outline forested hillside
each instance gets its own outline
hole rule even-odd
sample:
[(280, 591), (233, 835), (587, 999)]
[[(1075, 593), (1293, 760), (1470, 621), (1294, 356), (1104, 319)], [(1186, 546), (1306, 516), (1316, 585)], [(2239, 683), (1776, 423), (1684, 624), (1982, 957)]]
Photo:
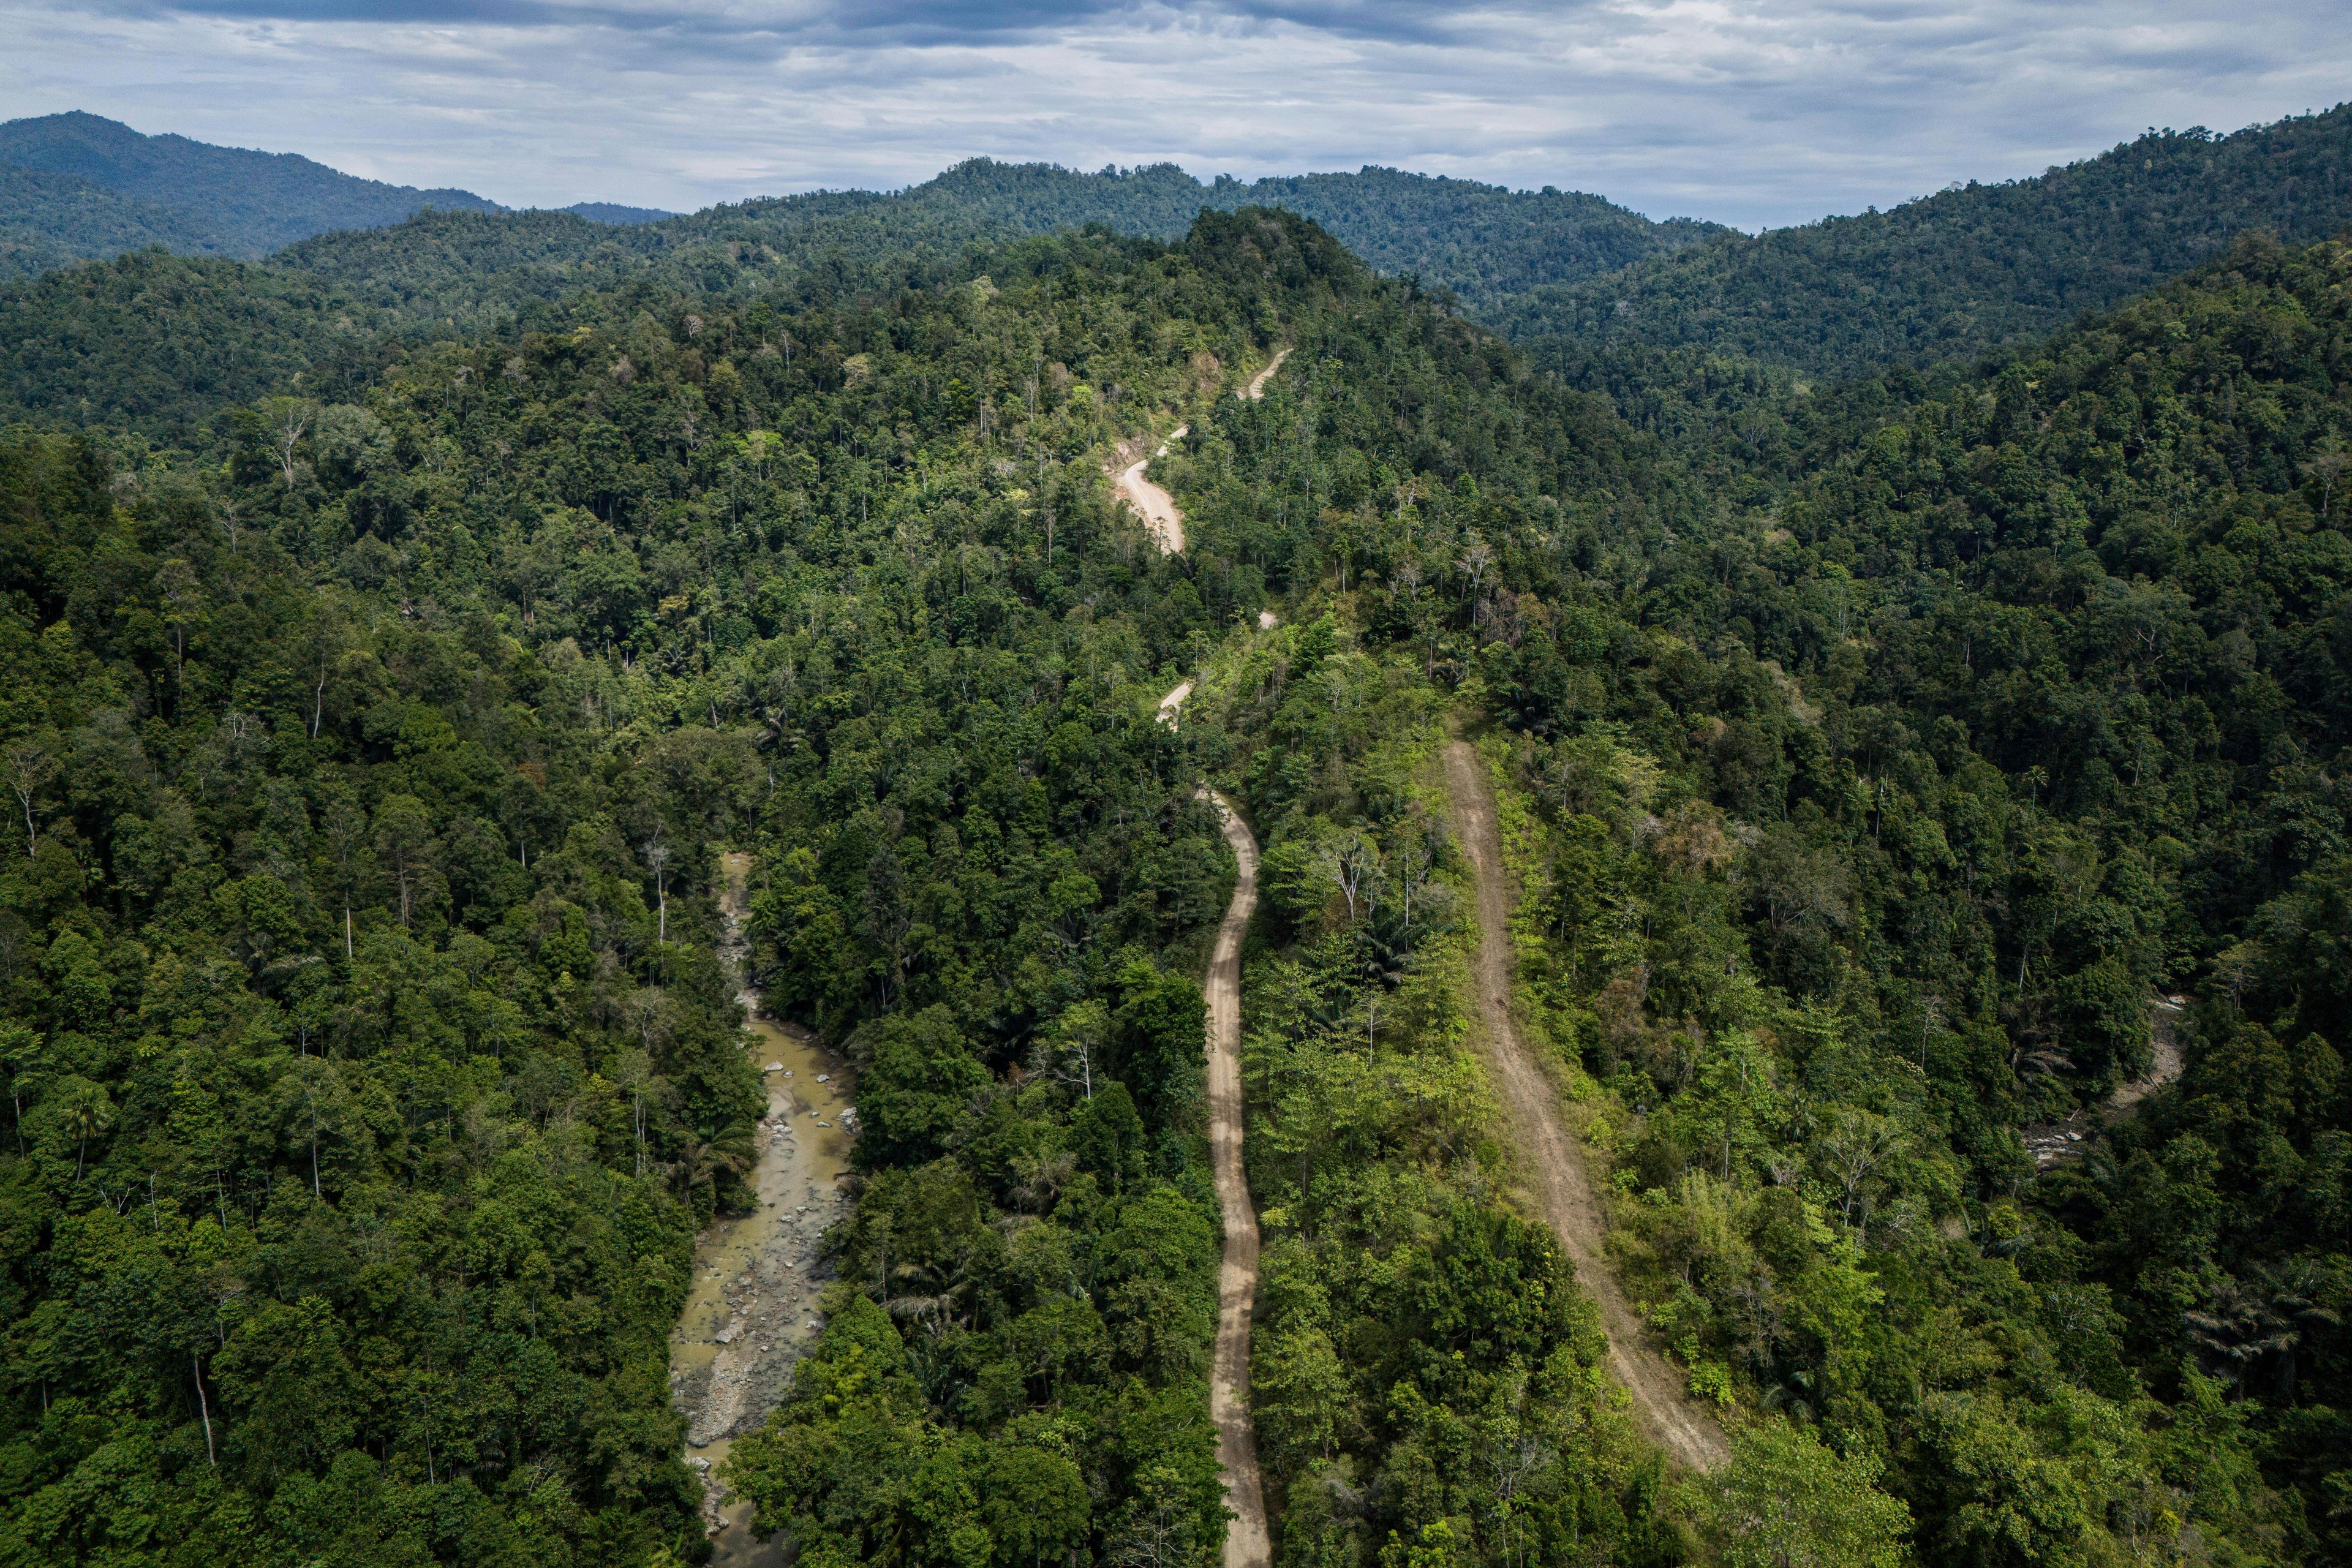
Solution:
[(171, 209), (125, 197), (83, 178), (0, 163), (0, 278), (29, 278), (85, 259), (159, 246), (185, 254), (214, 254), (221, 248), (217, 237), (205, 226)]
[[(1524, 1018), (1550, 1039), (1614, 1203), (1627, 1279), (1696, 1389), (1756, 1415), (1706, 1525), (1743, 1562), (1740, 1531), (1792, 1530), (1815, 1551), (1885, 1530), (1864, 1479), (1905, 1504), (1911, 1550), (1930, 1563), (2083, 1562), (2190, 1549), (2241, 1562), (2340, 1557), (2348, 1261), (2334, 929), (2347, 819), (2330, 778), (2344, 747), (2335, 631), (2352, 566), (2342, 538), (2352, 247), (2252, 245), (2198, 278), (2084, 328), (1994, 376), (1939, 393), (1913, 377), (1855, 388), (1799, 416), (1811, 452), (1792, 483), (1635, 432), (1596, 395), (1551, 388), (1491, 344), (1402, 310), (1324, 318), (1292, 395), (1229, 414), (1170, 469), (1203, 557), (1259, 566), (1313, 621), (1232, 662), (1218, 679), (1265, 856), (1274, 942), (1254, 998), (1258, 1184), (1270, 1238), (1256, 1373), (1289, 1562), (1373, 1554), (1382, 1540), (1443, 1539), (1489, 1560), (1604, 1530), (1637, 1555), (1639, 1510), (1594, 1511), (1596, 1479), (1621, 1475), (1538, 1337), (1512, 1342), (1486, 1297), (1486, 1371), (1438, 1399), (1409, 1357), (1448, 1342), (1391, 1295), (1445, 1225), (1441, 1172), (1475, 1191), (1495, 1158), (1463, 1124), (1448, 833), (1428, 755), (1437, 712), (1491, 717), (1488, 760), (1513, 792)], [(2088, 1154), (2038, 1172), (2019, 1136), (2150, 1071), (2158, 1016), (2187, 1071), (2113, 1125), (2080, 1116)]]
[[(299, 238), (331, 229), (375, 226), (397, 222), (425, 207), (496, 211), (498, 205), (467, 191), (397, 186), (340, 173), (299, 155), (218, 147), (175, 135), (145, 136), (119, 122), (79, 111), (0, 122), (0, 164), (75, 177), (144, 205), (171, 209), (184, 225), (210, 236), (206, 249), (256, 258)], [(19, 221), (42, 221), (38, 210), (19, 215)]]
[[(1186, 1098), (1201, 1024), (1182, 945), (1218, 909), (1219, 841), (1139, 685), (1257, 589), (1186, 578), (1108, 510), (1084, 455), (1156, 409), (1216, 395), (1259, 331), (1358, 272), (1327, 239), (1262, 219), (1208, 226), (1185, 247), (1070, 240), (997, 255), (993, 279), (789, 315), (801, 353), (777, 349), (780, 319), (581, 295), (559, 330), (444, 342), (403, 356), (361, 403), (265, 397), (178, 453), (126, 436), (13, 433), (5, 443), (6, 760), (14, 791), (0, 942), (8, 1004), (6, 1552), (26, 1562), (647, 1562), (700, 1542), (663, 1363), (696, 1224), (741, 1197), (757, 1103), (707, 900), (719, 844), (754, 846), (768, 868), (759, 927), (771, 994), (864, 1058), (866, 1185), (841, 1269), (884, 1298), (965, 1288), (920, 1272), (1034, 1215), (964, 1335), (909, 1321), (919, 1379), (871, 1415), (961, 1445), (992, 1489), (977, 1520), (1051, 1505), (1038, 1530), (1092, 1552), (1164, 1525), (1209, 1550), (1220, 1531), (1198, 1361), (1214, 1228)], [(1098, 1053), (1091, 1100), (1029, 1065), (1053, 1040)], [(785, 1510), (919, 1506), (863, 1489), (786, 1500)], [(977, 1142), (962, 1131), (974, 1089), (1002, 1081)], [(835, 1333), (872, 1333), (846, 1301)]]
[[(2352, 246), (2244, 238), (2198, 272), (1988, 363), (1821, 384), (1677, 342), (1520, 352), (1282, 213), (1206, 214), (1173, 244), (1097, 231), (1022, 239), (856, 195), (809, 198), (772, 235), (453, 214), (314, 243), (299, 267), (144, 255), (43, 279), (1, 303), (14, 424), (0, 443), (0, 1026), (14, 1132), (0, 1143), (0, 1560), (42, 1563), (694, 1561), (704, 1547), (664, 1363), (699, 1225), (745, 1204), (760, 1108), (709, 899), (721, 847), (752, 854), (751, 982), (856, 1066), (856, 1196), (824, 1249), (835, 1279), (789, 1397), (724, 1472), (810, 1563), (1210, 1564), (1224, 1533), (1205, 1384), (1219, 1235), (1200, 1107), (1201, 969), (1233, 868), (1198, 782), (1232, 795), (1265, 846), (1244, 1004), (1248, 1166), (1265, 1241), (1251, 1373), (1276, 1562), (1287, 1568), (1535, 1563), (2321, 1563), (2351, 1555), (2352, 1230), (2346, 921)], [(1466, 738), (1496, 792), (1516, 909), (1510, 1008), (1555, 1075), (1646, 1339), (1731, 1435), (1720, 1471), (1680, 1475), (1645, 1444), (1578, 1271), (1537, 1215), (1480, 1047), (1470, 868), (1438, 754)], [(1102, 480), (1113, 446), (1187, 425), (1153, 469), (1187, 511), (1188, 551), (1164, 558)], [(1181, 729), (1153, 721), (1159, 694), (1196, 675)], [(1285, 347), (1262, 402), (1231, 394)]]
[(1612, 270), (1725, 231), (1716, 225), (1683, 218), (1654, 222), (1592, 195), (1548, 188), (1532, 192), (1370, 166), (1353, 174), (1272, 176), (1246, 183), (1223, 175), (1203, 184), (1172, 164), (1088, 175), (1047, 165), (973, 160), (893, 199), (908, 208), (980, 218), (1026, 234), (1100, 223), (1123, 232), (1171, 239), (1188, 231), (1198, 211), (1262, 206), (1285, 209), (1317, 223), (1378, 270), (1450, 289), (1475, 313), (1486, 313), (1528, 289)]
[[(1658, 224), (1592, 195), (1549, 189), (1530, 193), (1371, 167), (1349, 174), (1201, 183), (1174, 164), (1085, 174), (1047, 164), (1011, 164), (976, 158), (900, 193), (827, 192), (724, 205), (615, 235), (550, 223), (549, 215), (426, 216), (396, 232), (328, 236), (290, 250), (279, 261), (368, 291), (391, 289), (461, 316), (486, 299), (551, 298), (595, 273), (635, 269), (666, 284), (695, 287), (767, 286), (802, 275), (815, 258), (832, 254), (866, 267), (884, 257), (956, 256), (972, 245), (1099, 225), (1122, 233), (1171, 240), (1187, 234), (1200, 211), (1276, 205), (1315, 221), (1380, 270), (1454, 291), (1473, 311), (1491, 311), (1534, 286), (1591, 276), (1665, 253), (1721, 230), (1683, 218)], [(466, 258), (461, 272), (446, 269), (453, 249)]]
[(509, 212), (466, 192), (423, 192), (354, 179), (301, 159), (215, 148), (174, 137), (149, 138), (94, 116), (73, 114), (0, 125), (0, 165), (23, 165), (5, 229), (9, 273), (31, 277), (77, 258), (107, 258), (155, 244), (177, 253), (257, 258), (282, 250), (275, 265), (436, 322), (464, 321), (634, 276), (663, 288), (774, 287), (827, 254), (868, 269), (882, 258), (920, 253), (957, 257), (968, 246), (1095, 225), (1169, 241), (1185, 236), (1200, 211), (1278, 205), (1318, 222), (1377, 268), (1454, 290), (1473, 310), (1494, 310), (1528, 289), (1615, 269), (1720, 231), (1686, 218), (1656, 223), (1588, 194), (1529, 192), (1369, 167), (1356, 174), (1201, 183), (1174, 164), (1088, 173), (975, 158), (899, 193), (828, 192), (726, 204), (685, 216), (593, 202), (555, 212)]
[(1846, 375), (1890, 363), (1967, 358), (2032, 339), (2175, 277), (2219, 255), (2240, 234), (2263, 229), (2291, 243), (2321, 239), (2352, 220), (2352, 104), (2233, 133), (2153, 132), (2096, 157), (2011, 184), (1958, 185), (1902, 206), (1748, 237), (1727, 234), (1607, 277), (1538, 288), (1489, 313), (1496, 327), (1521, 340), (1559, 333), (1584, 344), (1622, 340), (1742, 355), (1821, 375)]

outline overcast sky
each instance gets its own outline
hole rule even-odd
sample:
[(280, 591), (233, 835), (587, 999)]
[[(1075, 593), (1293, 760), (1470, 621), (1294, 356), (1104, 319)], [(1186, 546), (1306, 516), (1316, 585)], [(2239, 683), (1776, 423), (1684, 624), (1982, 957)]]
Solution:
[(908, 184), (974, 153), (1095, 168), (1174, 160), (1201, 176), (1349, 170), (1371, 163), (1508, 184), (1591, 190), (1655, 216), (1690, 214), (1755, 228), (1909, 199), (1955, 180), (2010, 178), (2101, 151), (2148, 127), (2235, 129), (2352, 98), (2352, 29), (2342, 0), (1637, 0), (1450, 6), (1420, 0), (1239, 0), (1204, 6), (1087, 1), (642, 0), (0, 0), (0, 119), (79, 109), (210, 142), (302, 153), (344, 170), (404, 184), (461, 186), (514, 205), (604, 199), (676, 208), (823, 186)]

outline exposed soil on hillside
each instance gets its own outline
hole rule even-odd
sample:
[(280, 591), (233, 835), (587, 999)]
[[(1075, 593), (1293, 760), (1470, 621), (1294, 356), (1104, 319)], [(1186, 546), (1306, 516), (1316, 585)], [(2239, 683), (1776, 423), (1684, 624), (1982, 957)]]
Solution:
[(1445, 749), (1445, 774), (1458, 830), (1474, 870), (1480, 942), (1474, 974), (1491, 1068), (1535, 1205), (1568, 1250), (1581, 1286), (1598, 1306), (1609, 1343), (1611, 1372), (1630, 1394), (1650, 1436), (1683, 1467), (1713, 1470), (1729, 1456), (1725, 1434), (1712, 1414), (1686, 1393), (1684, 1376), (1646, 1343), (1641, 1321), (1622, 1295), (1603, 1255), (1605, 1226), (1590, 1185), (1580, 1149), (1561, 1121), (1553, 1083), (1520, 1041), (1509, 1004), (1511, 959), (1510, 909), (1496, 817), (1484, 763), (1467, 743), (1455, 741)]
[[(1176, 428), (1148, 455), (1141, 450), (1144, 443), (1123, 443), (1112, 463), (1115, 495), (1136, 510), (1163, 553), (1181, 553), (1187, 545), (1182, 515), (1168, 491), (1144, 476), (1151, 458), (1166, 455), (1171, 444), (1189, 434), (1189, 425)], [(1265, 387), (1291, 352), (1285, 347), (1243, 387), (1236, 389), (1235, 397), (1254, 401), (1263, 398)]]
[(1258, 1270), (1259, 1234), (1242, 1159), (1244, 1111), (1241, 1076), (1239, 980), (1243, 941), (1255, 902), (1256, 840), (1224, 797), (1210, 794), (1240, 867), (1233, 896), (1220, 930), (1204, 987), (1207, 1008), (1207, 1087), (1214, 1184), (1223, 1213), (1224, 1236), (1219, 1279), (1220, 1313), (1212, 1378), (1211, 1405), (1228, 1505), (1235, 1517), (1229, 1524), (1223, 1560), (1225, 1568), (1267, 1568), (1270, 1544), (1249, 1402), (1249, 1363), (1252, 1316)]

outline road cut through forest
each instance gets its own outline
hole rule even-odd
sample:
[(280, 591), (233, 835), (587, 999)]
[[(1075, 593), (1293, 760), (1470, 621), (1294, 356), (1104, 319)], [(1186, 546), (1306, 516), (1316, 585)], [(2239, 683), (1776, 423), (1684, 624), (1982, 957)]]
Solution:
[[(1163, 553), (1181, 553), (1187, 548), (1182, 516), (1167, 489), (1146, 478), (1145, 471), (1151, 458), (1167, 455), (1171, 444), (1189, 434), (1189, 425), (1179, 426), (1150, 453), (1143, 450), (1149, 439), (1123, 446), (1119, 457), (1133, 458), (1115, 470), (1114, 493), (1139, 513)], [(1286, 346), (1234, 394), (1239, 400), (1256, 401), (1262, 399), (1266, 384), (1280, 368), (1290, 352)]]
[[(1202, 794), (1219, 813), (1223, 832), (1237, 860), (1236, 882), (1217, 937), (1203, 989), (1206, 1010), (1206, 1083), (1213, 1180), (1222, 1215), (1223, 1237), (1219, 1274), (1219, 1321), (1212, 1367), (1210, 1405), (1230, 1519), (1223, 1556), (1223, 1568), (1268, 1568), (1270, 1542), (1250, 1405), (1249, 1372), (1252, 1319), (1258, 1273), (1259, 1231), (1248, 1187), (1244, 1155), (1244, 1110), (1240, 1061), (1240, 975), (1242, 947), (1256, 900), (1257, 845), (1246, 823), (1226, 797), (1203, 788)], [(1119, 474), (1117, 491), (1143, 515), (1164, 553), (1181, 552), (1184, 543), (1181, 514), (1166, 490), (1142, 478), (1147, 460), (1135, 462)], [(1174, 729), (1195, 683), (1189, 678), (1170, 690), (1157, 706), (1160, 721)], [(1236, 395), (1256, 400), (1289, 351), (1282, 349)], [(1160, 456), (1189, 429), (1181, 426), (1156, 448)], [(1264, 612), (1258, 625), (1273, 626), (1271, 612)]]
[(1207, 1012), (1207, 1095), (1213, 1175), (1224, 1231), (1219, 1278), (1219, 1322), (1212, 1369), (1211, 1411), (1231, 1514), (1223, 1560), (1225, 1568), (1265, 1568), (1270, 1562), (1270, 1538), (1265, 1509), (1248, 1393), (1252, 1319), (1258, 1273), (1259, 1231), (1246, 1181), (1243, 1147), (1245, 1111), (1240, 1066), (1240, 972), (1243, 943), (1255, 906), (1258, 848), (1250, 829), (1224, 796), (1203, 791), (1220, 815), (1223, 830), (1238, 863), (1234, 893), (1221, 925), (1204, 985)]
[(1630, 1394), (1646, 1434), (1680, 1466), (1712, 1471), (1728, 1458), (1729, 1448), (1720, 1423), (1686, 1391), (1685, 1379), (1645, 1342), (1642, 1321), (1622, 1294), (1604, 1256), (1605, 1226), (1577, 1143), (1561, 1119), (1553, 1083), (1521, 1041), (1508, 1004), (1511, 977), (1510, 908), (1497, 820), (1485, 763), (1468, 743), (1455, 740), (1445, 748), (1444, 771), (1458, 833), (1473, 870), (1479, 941), (1474, 972), (1488, 1058), (1526, 1178), (1541, 1216), (1567, 1248), (1580, 1284), (1601, 1311), (1612, 1376)]

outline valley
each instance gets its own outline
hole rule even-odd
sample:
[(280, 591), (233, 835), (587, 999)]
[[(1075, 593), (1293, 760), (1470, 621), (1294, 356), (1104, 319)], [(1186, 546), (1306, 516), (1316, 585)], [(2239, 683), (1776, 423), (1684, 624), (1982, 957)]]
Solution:
[(1385, 171), (1202, 183), (1178, 168), (966, 163), (894, 191), (819, 191), (695, 212), (514, 213), (325, 168), (82, 122), (11, 121), (0, 325), (0, 1560), (57, 1568), (315, 1563), (1161, 1568), (2326, 1563), (2352, 1555), (2352, 265), (2340, 107), (2230, 133), (2155, 132), (2040, 175), (1753, 236), (1601, 201)]
[[(714, 1568), (753, 1568), (777, 1559), (751, 1533), (747, 1507), (730, 1503), (712, 1473), (724, 1462), (736, 1436), (761, 1423), (788, 1390), (795, 1352), (821, 1326), (815, 1298), (822, 1278), (817, 1250), (824, 1233), (845, 1210), (848, 1145), (855, 1135), (854, 1088), (839, 1058), (824, 1050), (807, 1030), (763, 1016), (757, 994), (747, 986), (739, 993), (749, 1046), (767, 1090), (755, 1164), (746, 1176), (747, 1195), (757, 1205), (743, 1216), (719, 1218), (696, 1239), (693, 1282), (673, 1335), (670, 1368), (671, 1395), (686, 1417), (688, 1460), (710, 1484), (704, 1507), (715, 1539)], [(735, 851), (720, 857), (722, 958), (739, 976), (749, 952), (741, 929), (748, 913), (749, 855)]]

